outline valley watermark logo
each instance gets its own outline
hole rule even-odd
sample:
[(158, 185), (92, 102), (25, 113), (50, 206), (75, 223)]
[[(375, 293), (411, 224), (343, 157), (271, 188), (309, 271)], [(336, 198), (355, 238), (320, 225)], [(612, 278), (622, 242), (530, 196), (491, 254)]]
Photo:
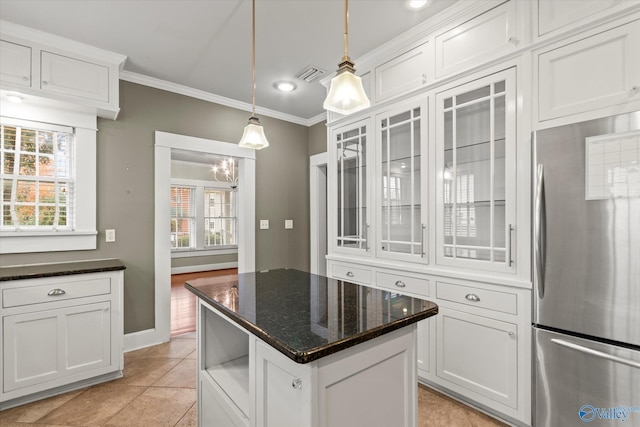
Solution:
[(578, 412), (579, 418), (584, 422), (590, 422), (596, 419), (605, 420), (609, 420), (625, 422), (630, 414), (636, 412), (640, 412), (640, 406), (621, 406), (606, 408), (597, 408), (590, 405), (583, 405)]

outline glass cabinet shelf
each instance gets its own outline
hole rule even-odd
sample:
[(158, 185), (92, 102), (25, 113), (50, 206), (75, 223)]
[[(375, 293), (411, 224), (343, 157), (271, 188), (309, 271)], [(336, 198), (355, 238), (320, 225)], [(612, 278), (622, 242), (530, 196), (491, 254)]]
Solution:
[(512, 68), (440, 93), (436, 97), (437, 112), (439, 123), (437, 139), (438, 155), (437, 162), (441, 176), (441, 184), (438, 190), (440, 206), (438, 214), (439, 242), (438, 262), (453, 265), (470, 261), (484, 261), (485, 267), (475, 262), (473, 267), (509, 271), (512, 264), (510, 249), (513, 226), (515, 219), (515, 149), (515, 87)]

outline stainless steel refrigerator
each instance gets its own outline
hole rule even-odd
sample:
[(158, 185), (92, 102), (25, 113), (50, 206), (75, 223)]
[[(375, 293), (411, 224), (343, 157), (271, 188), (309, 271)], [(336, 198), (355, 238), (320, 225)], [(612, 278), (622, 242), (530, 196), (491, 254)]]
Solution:
[(533, 134), (534, 198), (534, 325), (534, 425), (556, 427), (584, 425), (595, 426), (627, 425), (640, 426), (640, 111), (576, 124), (538, 131)]

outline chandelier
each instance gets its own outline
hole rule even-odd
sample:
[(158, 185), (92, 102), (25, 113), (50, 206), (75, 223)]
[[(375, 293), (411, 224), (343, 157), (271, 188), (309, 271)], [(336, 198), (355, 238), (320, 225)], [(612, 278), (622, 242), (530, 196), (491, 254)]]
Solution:
[(232, 190), (236, 190), (238, 186), (238, 169), (235, 161), (236, 160), (230, 157), (221, 161), (219, 165), (212, 166), (212, 172), (216, 181), (221, 182), (225, 182), (229, 184)]

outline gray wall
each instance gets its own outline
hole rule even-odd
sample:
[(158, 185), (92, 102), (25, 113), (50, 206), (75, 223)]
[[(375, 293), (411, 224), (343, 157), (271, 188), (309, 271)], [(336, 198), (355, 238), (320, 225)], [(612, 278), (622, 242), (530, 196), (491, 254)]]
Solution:
[(322, 153), (327, 151), (327, 134), (326, 121), (323, 121), (308, 128), (309, 133), (308, 154), (310, 156), (317, 154)]
[[(116, 121), (99, 119), (97, 139), (97, 225), (99, 233), (97, 250), (85, 251), (2, 255), (1, 266), (38, 263), (108, 258), (118, 258), (126, 265), (125, 278), (125, 334), (154, 327), (154, 136), (155, 130), (235, 143), (239, 140), (250, 113), (184, 96), (128, 82), (120, 81), (120, 115)], [(284, 267), (309, 271), (309, 197), (308, 148), (309, 128), (268, 117), (260, 117), (271, 147), (257, 152), (256, 165), (256, 219), (271, 219), (271, 229), (262, 231), (256, 226), (256, 270)], [(108, 228), (115, 228), (117, 241), (113, 243), (104, 243), (104, 230)], [(294, 230), (284, 230), (284, 219), (294, 219)]]

